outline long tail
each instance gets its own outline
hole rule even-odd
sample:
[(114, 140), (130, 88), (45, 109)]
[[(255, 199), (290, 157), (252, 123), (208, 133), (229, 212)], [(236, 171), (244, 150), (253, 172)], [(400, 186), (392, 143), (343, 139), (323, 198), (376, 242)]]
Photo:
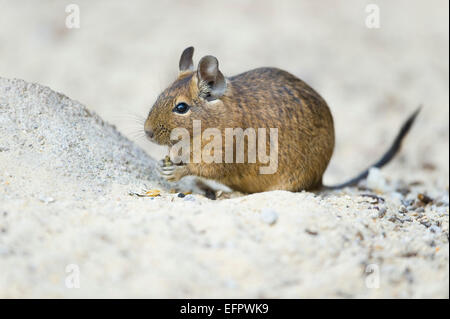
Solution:
[(391, 161), (400, 149), (402, 141), (409, 131), (421, 109), (421, 105), (407, 120), (402, 126), (399, 132), (391, 146), (388, 150), (377, 162), (372, 165), (366, 170), (354, 178), (344, 183), (338, 185), (332, 186), (323, 186), (327, 189), (338, 189), (346, 187), (351, 186), (357, 185), (360, 181), (367, 178), (370, 168), (381, 168)]

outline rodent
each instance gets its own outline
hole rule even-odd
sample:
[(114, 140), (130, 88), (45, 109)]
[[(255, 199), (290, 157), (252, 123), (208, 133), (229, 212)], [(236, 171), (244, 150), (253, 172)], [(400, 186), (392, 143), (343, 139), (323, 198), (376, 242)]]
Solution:
[[(193, 175), (217, 181), (235, 190), (246, 193), (253, 193), (274, 190), (296, 191), (329, 188), (333, 189), (356, 185), (359, 181), (367, 177), (368, 169), (347, 182), (334, 186), (324, 186), (321, 180), (332, 156), (335, 143), (333, 117), (325, 100), (307, 84), (293, 75), (280, 69), (267, 67), (259, 68), (231, 77), (225, 77), (219, 69), (218, 60), (212, 56), (206, 56), (201, 59), (195, 71), (193, 60), (194, 47), (188, 47), (183, 51), (179, 63), (179, 77), (160, 94), (150, 111), (144, 125), (145, 133), (150, 140), (161, 145), (173, 145), (169, 135), (174, 128), (185, 128), (193, 135), (193, 120), (201, 120), (202, 128), (219, 128), (223, 135), (225, 128), (278, 128), (278, 170), (272, 174), (260, 174), (258, 169), (262, 164), (258, 161), (254, 163), (185, 163), (170, 166), (161, 170), (168, 180), (175, 181), (187, 175)], [(380, 160), (370, 166), (380, 168), (389, 162), (400, 149), (401, 143), (419, 113), (420, 107), (406, 121), (389, 149)]]

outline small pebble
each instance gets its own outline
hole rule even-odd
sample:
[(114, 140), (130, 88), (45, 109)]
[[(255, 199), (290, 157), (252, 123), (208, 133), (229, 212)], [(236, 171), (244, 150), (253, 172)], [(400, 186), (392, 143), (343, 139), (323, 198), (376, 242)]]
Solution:
[(378, 214), (378, 218), (383, 218), (386, 214), (387, 209), (384, 207), (380, 207)]
[(431, 226), (431, 223), (428, 221), (421, 221), (420, 223), (426, 227), (427, 227), (427, 228)]
[(442, 196), (436, 200), (436, 206), (444, 206), (448, 207), (449, 205), (449, 199), (448, 195), (443, 195), (445, 196)]
[(445, 214), (447, 213), (448, 215), (448, 207), (443, 206), (439, 206), (434, 209), (437, 213), (441, 214)]
[(404, 206), (408, 207), (413, 205), (415, 201), (414, 199), (405, 199), (401, 201)]
[(408, 213), (408, 211), (406, 207), (402, 205), (401, 207), (400, 205), (399, 212), (399, 213), (404, 214)]
[(39, 198), (40, 201), (46, 204), (52, 203), (56, 201), (55, 200), (54, 198), (41, 195)]
[(434, 233), (438, 234), (441, 233), (441, 229), (437, 226), (435, 225), (433, 225), (429, 227), (429, 230)]
[(273, 209), (267, 208), (265, 208), (261, 210), (261, 218), (263, 222), (268, 224), (271, 225), (275, 224), (278, 218), (278, 214)]
[[(403, 201), (404, 195), (402, 193), (398, 192), (392, 192), (391, 195), (394, 198), (392, 199), (397, 199), (399, 201)], [(409, 205), (404, 205), (407, 206)]]
[(178, 193), (178, 195), (176, 195), (180, 198), (183, 198), (187, 196), (183, 193)]
[(397, 220), (398, 222), (398, 218), (393, 216), (389, 217), (388, 221), (395, 223)]
[(433, 202), (433, 199), (427, 195), (425, 194), (418, 194), (417, 198), (422, 202), (425, 204), (429, 204), (429, 203)]
[(390, 190), (390, 188), (380, 169), (376, 168), (371, 168), (370, 167), (368, 176), (366, 182), (367, 183), (367, 187), (373, 190), (380, 192), (386, 192)]
[(305, 228), (305, 232), (312, 236), (317, 236), (318, 234), (318, 232), (314, 230), (306, 229)]
[(193, 202), (195, 201), (195, 197), (192, 195), (187, 195), (184, 197), (184, 201), (189, 201)]

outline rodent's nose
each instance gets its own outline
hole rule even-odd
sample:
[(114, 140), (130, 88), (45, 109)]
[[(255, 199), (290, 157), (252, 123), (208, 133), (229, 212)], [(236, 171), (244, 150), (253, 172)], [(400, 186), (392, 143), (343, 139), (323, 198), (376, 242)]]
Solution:
[(145, 135), (146, 135), (148, 139), (152, 140), (152, 139), (154, 136), (154, 131), (152, 130), (152, 126), (151, 126), (149, 118), (147, 118), (144, 124), (144, 129)]
[(146, 134), (148, 138), (152, 139), (154, 135), (154, 132), (149, 128), (145, 128), (145, 134)]

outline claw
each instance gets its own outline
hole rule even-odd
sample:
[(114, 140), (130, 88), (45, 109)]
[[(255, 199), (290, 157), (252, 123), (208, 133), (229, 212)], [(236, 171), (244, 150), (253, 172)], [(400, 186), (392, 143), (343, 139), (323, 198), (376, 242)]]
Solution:
[(170, 182), (178, 181), (180, 178), (184, 176), (181, 172), (182, 172), (184, 168), (183, 166), (185, 165), (177, 165), (173, 164), (166, 156), (166, 158), (159, 161), (158, 162), (157, 169), (160, 175)]

